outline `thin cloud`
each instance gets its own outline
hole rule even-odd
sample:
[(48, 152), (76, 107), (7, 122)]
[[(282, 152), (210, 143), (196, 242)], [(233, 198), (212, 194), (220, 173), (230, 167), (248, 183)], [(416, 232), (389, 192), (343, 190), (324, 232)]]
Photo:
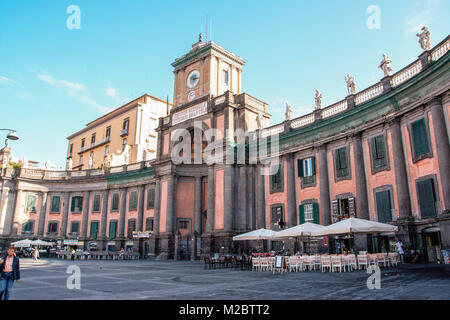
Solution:
[(20, 85), (20, 83), (12, 79), (5, 76), (0, 75), (0, 82), (1, 84), (12, 85)]
[(51, 75), (47, 74), (39, 74), (38, 77), (40, 80), (54, 86), (60, 86), (71, 90), (78, 91), (83, 91), (87, 88), (82, 84), (80, 84), (72, 82), (65, 80), (60, 80), (54, 79)]

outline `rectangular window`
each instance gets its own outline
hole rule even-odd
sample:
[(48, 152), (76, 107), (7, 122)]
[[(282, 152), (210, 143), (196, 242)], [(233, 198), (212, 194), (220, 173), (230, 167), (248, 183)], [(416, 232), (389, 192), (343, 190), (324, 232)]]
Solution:
[(53, 213), (59, 213), (60, 211), (60, 196), (52, 196), (51, 204), (51, 208), (50, 212)]
[(306, 185), (315, 183), (316, 168), (315, 163), (315, 157), (309, 157), (311, 158), (303, 159), (299, 159), (298, 162), (298, 176), (302, 178), (302, 184)]
[(137, 208), (137, 191), (131, 191), (129, 195), (129, 210), (136, 210)]
[(91, 140), (91, 145), (95, 144), (96, 136), (95, 132), (93, 135), (92, 133)]
[(81, 148), (84, 148), (85, 144), (85, 140), (84, 137), (81, 141)]
[(109, 228), (109, 237), (110, 239), (114, 239), (116, 238), (117, 228), (117, 221), (110, 221)]
[(412, 123), (411, 125), (413, 149), (415, 158), (419, 158), (420, 156), (428, 154), (430, 152), (430, 148), (428, 140), (428, 136), (427, 131), (425, 119), (421, 119)]
[(79, 213), (82, 211), (83, 197), (81, 196), (74, 196), (73, 198), (72, 196), (71, 208), (71, 212), (75, 213)]
[(180, 220), (179, 223), (179, 229), (188, 229), (189, 223), (189, 221), (185, 220)]
[(283, 228), (284, 224), (284, 217), (283, 206), (273, 206), (271, 209), (271, 230), (279, 230)]
[(29, 212), (35, 213), (36, 211), (37, 199), (36, 195), (32, 194), (29, 194), (27, 200), (27, 205), (26, 209), (28, 213)]
[(73, 144), (70, 144), (69, 151), (69, 156), (72, 157), (73, 149)]
[(223, 70), (223, 83), (226, 85), (230, 84), (229, 83), (229, 72), (227, 70)]
[(58, 231), (58, 222), (49, 222), (48, 225), (48, 233), (53, 234), (57, 233)]
[(114, 193), (112, 196), (112, 200), (111, 211), (118, 211), (119, 209), (119, 193)]
[(79, 233), (80, 223), (78, 222), (73, 221), (72, 223), (71, 221), (71, 227), (70, 232), (73, 234), (77, 234)]
[(96, 239), (98, 234), (98, 227), (99, 223), (98, 221), (95, 221), (91, 222), (90, 234), (90, 238), (92, 239)]
[(319, 224), (319, 216), (318, 203), (314, 202), (314, 203), (300, 205), (299, 208), (300, 224), (302, 224), (306, 222)]
[(378, 168), (383, 167), (387, 165), (387, 155), (384, 135), (380, 135), (371, 139), (372, 160), (374, 168)]
[[(278, 169), (275, 173), (270, 176), (271, 186), (271, 193), (278, 192), (282, 192), (283, 190), (282, 168), (282, 166), (280, 165), (278, 165)], [(272, 172), (274, 172), (275, 171), (273, 167), (271, 171)]]
[(106, 138), (109, 138), (111, 134), (111, 127), (107, 127), (106, 130)]
[(432, 178), (420, 181), (417, 182), (417, 193), (420, 211), (421, 217), (424, 218), (436, 217), (437, 213), (436, 202), (436, 195), (435, 190), (434, 181)]
[(83, 163), (83, 156), (81, 155), (79, 159), (79, 165), (82, 165)]
[(28, 221), (23, 224), (22, 229), (23, 233), (32, 233), (34, 230), (34, 221)]
[(155, 190), (154, 188), (150, 188), (148, 189), (147, 202), (147, 209), (152, 209), (154, 208), (155, 196)]
[(136, 220), (132, 219), (129, 219), (128, 222), (127, 234), (128, 238), (133, 238), (133, 231), (136, 231)]
[(101, 196), (97, 194), (98, 195), (94, 195), (93, 206), (93, 212), (99, 212), (100, 210), (100, 206)]
[(145, 231), (153, 231), (154, 223), (154, 219), (152, 218), (147, 218), (146, 221), (146, 226)]
[(128, 130), (129, 126), (129, 119), (125, 119), (123, 123), (123, 130)]
[(384, 191), (380, 191), (375, 193), (376, 203), (377, 209), (378, 221), (383, 223), (392, 221), (392, 217), (391, 198), (389, 189)]
[(337, 177), (345, 177), (349, 175), (348, 162), (347, 147), (342, 147), (344, 148), (340, 148), (335, 151), (335, 165), (336, 173)]

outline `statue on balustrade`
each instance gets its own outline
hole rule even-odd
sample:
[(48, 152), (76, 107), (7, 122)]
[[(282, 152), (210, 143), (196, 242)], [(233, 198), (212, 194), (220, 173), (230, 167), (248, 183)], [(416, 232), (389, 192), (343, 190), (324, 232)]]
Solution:
[(423, 50), (430, 50), (431, 48), (430, 36), (430, 32), (428, 28), (425, 26), (421, 29), (423, 33), (419, 33), (415, 35), (418, 37), (419, 37), (419, 43), (420, 45)]
[(290, 120), (291, 118), (291, 114), (293, 110), (292, 109), (288, 102), (286, 102), (286, 109), (285, 116), (285, 120)]
[(315, 110), (317, 110), (321, 109), (322, 105), (322, 94), (318, 89), (314, 90), (316, 91), (315, 98)]
[(345, 80), (347, 84), (348, 95), (352, 95), (356, 94), (356, 86), (354, 81), (354, 77), (349, 74), (345, 77), (344, 81)]
[(384, 73), (384, 77), (389, 76), (391, 75), (392, 69), (390, 66), (391, 62), (392, 62), (390, 58), (384, 52), (383, 57), (383, 59), (378, 67), (382, 69)]
[(257, 128), (260, 129), (263, 127), (263, 123), (262, 125), (263, 120), (262, 116), (259, 112), (256, 119), (257, 123)]

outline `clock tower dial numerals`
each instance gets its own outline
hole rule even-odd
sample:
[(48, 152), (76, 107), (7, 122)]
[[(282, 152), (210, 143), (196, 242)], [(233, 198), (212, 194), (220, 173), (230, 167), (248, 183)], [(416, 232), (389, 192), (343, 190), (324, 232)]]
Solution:
[(190, 72), (187, 78), (187, 85), (190, 89), (194, 88), (198, 85), (200, 78), (200, 74), (198, 70), (194, 70)]

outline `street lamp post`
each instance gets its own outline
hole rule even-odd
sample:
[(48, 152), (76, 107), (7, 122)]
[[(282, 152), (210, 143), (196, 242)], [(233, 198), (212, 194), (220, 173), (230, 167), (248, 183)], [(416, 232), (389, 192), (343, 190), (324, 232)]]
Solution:
[(18, 137), (16, 130), (10, 129), (0, 129), (0, 131), (9, 131), (9, 132), (6, 138), (5, 142), (5, 146), (8, 146), (8, 139), (11, 140), (17, 140), (19, 139), (19, 135)]

